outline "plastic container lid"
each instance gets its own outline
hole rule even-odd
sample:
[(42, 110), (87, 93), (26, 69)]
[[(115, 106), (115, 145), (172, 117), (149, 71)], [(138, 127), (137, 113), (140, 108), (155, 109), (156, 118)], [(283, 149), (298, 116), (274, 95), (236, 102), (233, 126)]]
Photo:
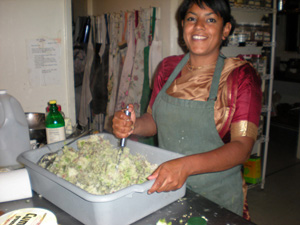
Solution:
[(7, 92), (8, 91), (4, 89), (0, 89), (0, 94), (6, 94)]
[(192, 217), (188, 219), (188, 223), (186, 224), (191, 225), (207, 225), (207, 223), (206, 219), (205, 219), (201, 217)]
[(6, 224), (15, 225), (19, 224), (34, 225), (57, 225), (57, 220), (55, 215), (50, 211), (45, 209), (39, 208), (23, 208), (6, 213), (0, 217), (0, 224)]

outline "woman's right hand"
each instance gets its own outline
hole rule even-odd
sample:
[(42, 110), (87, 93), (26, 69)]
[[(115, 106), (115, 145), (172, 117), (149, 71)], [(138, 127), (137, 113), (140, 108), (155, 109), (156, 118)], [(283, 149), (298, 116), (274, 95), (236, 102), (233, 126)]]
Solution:
[(112, 129), (113, 127), (113, 134), (118, 138), (126, 138), (132, 134), (134, 129), (134, 126), (136, 121), (136, 117), (133, 105), (129, 103), (128, 108), (128, 109), (131, 114), (131, 116), (130, 117), (125, 114), (125, 109), (115, 112), (112, 122), (113, 122)]

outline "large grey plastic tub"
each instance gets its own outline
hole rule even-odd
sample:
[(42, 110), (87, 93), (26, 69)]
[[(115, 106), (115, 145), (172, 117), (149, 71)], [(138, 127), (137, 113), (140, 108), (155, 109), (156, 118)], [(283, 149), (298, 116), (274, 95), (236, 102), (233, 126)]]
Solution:
[[(38, 160), (45, 154), (59, 149), (63, 146), (64, 142), (60, 142), (51, 144), (36, 150), (31, 150), (23, 153), (18, 157), (18, 161), (24, 164), (29, 173), (32, 187), (33, 190), (47, 199), (83, 223), (89, 225), (124, 225), (132, 223), (179, 199), (185, 195), (186, 188), (186, 184), (181, 188), (175, 191), (159, 193), (147, 194), (147, 190), (151, 187), (154, 181), (148, 181), (139, 185), (134, 185), (118, 191), (114, 193), (106, 195), (94, 195), (87, 192), (37, 165)], [(127, 146), (132, 154), (138, 153), (145, 156), (149, 162), (157, 164), (176, 158), (181, 157), (182, 155), (154, 147), (129, 140), (127, 140)], [(110, 134), (97, 134), (102, 135), (117, 147), (119, 140)], [(75, 142), (69, 146), (77, 149)]]

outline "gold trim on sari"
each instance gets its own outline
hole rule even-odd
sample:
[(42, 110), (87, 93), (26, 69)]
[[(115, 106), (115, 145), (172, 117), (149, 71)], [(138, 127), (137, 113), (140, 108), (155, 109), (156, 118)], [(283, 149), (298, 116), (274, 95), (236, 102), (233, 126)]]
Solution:
[(257, 127), (254, 123), (244, 120), (243, 121), (235, 122), (231, 124), (231, 138), (243, 136), (243, 137), (247, 136), (246, 137), (254, 138), (252, 139), (256, 140), (258, 132), (258, 128)]

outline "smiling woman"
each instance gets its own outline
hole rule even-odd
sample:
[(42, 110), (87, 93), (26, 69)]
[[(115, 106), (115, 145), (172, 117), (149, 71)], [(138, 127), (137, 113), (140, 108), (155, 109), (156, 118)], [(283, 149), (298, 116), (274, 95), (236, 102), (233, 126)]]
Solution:
[(184, 55), (166, 57), (160, 64), (156, 73), (151, 99), (146, 113), (141, 117), (137, 118), (132, 105), (129, 105), (130, 119), (121, 111), (116, 112), (113, 121), (113, 131), (116, 137), (121, 138), (131, 135), (149, 136), (157, 134), (159, 147), (180, 153), (186, 156), (163, 163), (157, 169), (148, 179), (155, 181), (148, 193), (170, 191), (178, 189), (187, 181), (187, 187), (203, 196), (242, 216), (244, 199), (242, 185), (241, 164), (247, 160), (256, 139), (261, 107), (261, 100), (260, 79), (254, 68), (246, 61), (236, 58), (227, 58), (220, 53), (221, 43), (225, 40), (232, 30), (232, 18), (228, 0), (184, 0), (179, 9), (179, 13), (182, 27), (183, 37), (188, 53)]
[[(194, 4), (193, 6), (189, 8), (183, 21), (182, 20), (183, 30), (184, 36), (183, 37), (185, 42), (187, 46), (190, 51), (190, 58), (191, 64), (195, 66), (199, 66), (214, 63), (219, 54), (219, 49), (222, 42), (229, 35), (231, 27), (231, 25), (228, 21), (223, 28), (223, 19), (218, 14), (214, 13), (211, 9), (206, 6), (202, 9), (198, 5)], [(195, 60), (194, 57), (201, 57), (203, 60)], [(202, 65), (195, 65), (199, 62)]]
[[(215, 62), (219, 54), (219, 49), (222, 43), (229, 35), (231, 31), (232, 26), (230, 14), (230, 7), (223, 1), (184, 1), (180, 9), (179, 14), (183, 29), (183, 38), (186, 45), (191, 55), (191, 61), (197, 62), (193, 58), (193, 54), (200, 56), (204, 56), (202, 60), (196, 60), (203, 65), (208, 64)], [(193, 65), (196, 66), (201, 66), (199, 65)]]

